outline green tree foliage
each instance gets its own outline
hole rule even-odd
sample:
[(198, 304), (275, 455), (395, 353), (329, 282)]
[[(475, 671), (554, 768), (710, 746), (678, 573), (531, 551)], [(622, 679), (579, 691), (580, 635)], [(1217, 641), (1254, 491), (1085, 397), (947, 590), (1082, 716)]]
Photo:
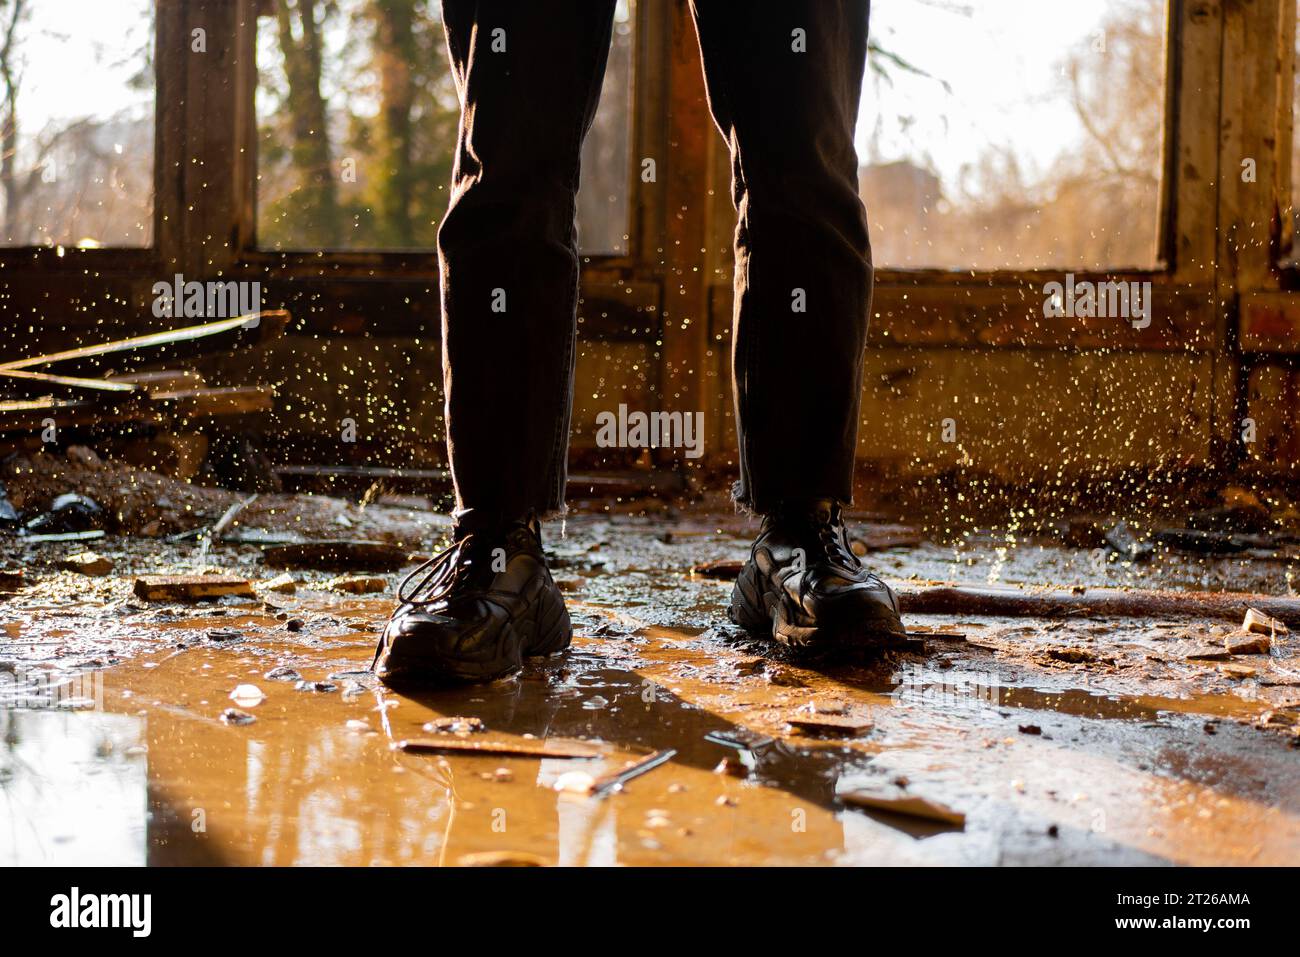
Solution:
[(263, 247), (287, 249), (338, 248), (432, 248), (438, 223), (445, 207), (456, 138), (458, 105), (449, 70), (437, 3), (430, 0), (274, 0), (275, 19), (259, 25), (259, 242)]

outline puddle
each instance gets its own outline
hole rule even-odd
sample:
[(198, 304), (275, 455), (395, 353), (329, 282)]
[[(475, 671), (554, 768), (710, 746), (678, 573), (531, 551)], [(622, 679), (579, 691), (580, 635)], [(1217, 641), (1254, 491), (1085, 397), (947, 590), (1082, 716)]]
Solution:
[[(377, 627), (392, 605), (387, 597), (337, 599), (309, 589), (270, 600), (209, 606), (52, 605), (39, 617), (10, 606), (0, 664), (1, 863), (458, 865), (487, 854), (548, 864), (981, 864), (1286, 863), (1300, 858), (1300, 754), (1284, 737), (1248, 725), (1264, 710), (1300, 700), (1300, 691), (1229, 679), (1214, 667), (1161, 661), (1155, 626), (925, 620), (962, 628), (969, 642), (931, 640), (927, 652), (817, 670), (779, 658), (724, 623), (727, 583), (691, 578), (671, 553), (698, 559), (728, 556), (742, 539), (729, 532), (678, 530), (668, 544), (653, 524), (576, 520), (561, 543), (578, 637), (569, 655), (535, 664), (514, 681), (407, 696), (385, 691), (367, 674)], [(599, 748), (595, 759), (402, 752), (392, 742), (436, 735), (425, 724), (448, 716), (476, 716), (486, 728), (463, 741), (584, 740)], [(964, 811), (965, 828), (940, 827), (847, 807), (841, 796), (857, 788), (904, 790)], [(601, 798), (556, 792), (555, 784), (574, 771), (596, 778), (667, 747), (674, 758)], [(829, 702), (872, 725), (846, 737), (797, 733), (788, 720)], [(1043, 660), (1041, 649), (1064, 643), (1093, 649), (1099, 660), (1088, 666)], [(231, 707), (253, 716), (248, 723), (221, 719)], [(83, 670), (94, 658), (113, 667)]]

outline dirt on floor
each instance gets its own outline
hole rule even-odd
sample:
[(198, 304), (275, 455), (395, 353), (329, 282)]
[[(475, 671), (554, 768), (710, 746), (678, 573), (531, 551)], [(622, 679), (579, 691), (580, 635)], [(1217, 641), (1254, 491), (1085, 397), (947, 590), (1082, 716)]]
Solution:
[[(398, 578), (442, 543), (449, 520), (431, 511), (308, 496), (262, 496), (240, 514), (234, 543), (174, 538), (175, 532), (209, 526), (246, 495), (173, 483), (107, 463), (90, 468), (35, 455), (5, 479), (11, 501), (25, 511), (46, 507), (58, 491), (80, 491), (120, 516), (102, 538), (65, 543), (0, 536), (0, 566), (26, 572), (0, 605), (0, 863), (631, 864), (1099, 863), (1278, 864), (1300, 861), (1300, 640), (1279, 630), (1253, 653), (1221, 653), (1238, 624), (1189, 618), (907, 616), (914, 646), (851, 662), (796, 661), (726, 622), (727, 578), (698, 573), (699, 565), (743, 560), (756, 527), (717, 500), (690, 508), (655, 502), (597, 505), (547, 527), (546, 546), (577, 631), (572, 649), (496, 684), (405, 695), (385, 690), (367, 671)], [(1290, 595), (1294, 567), (1282, 548), (1219, 557), (1163, 550), (1140, 560), (1001, 526), (970, 527), (942, 542), (905, 523), (860, 516), (852, 524), (867, 561), (904, 592), (935, 581), (974, 585), (1211, 589)], [(412, 554), (402, 570), (365, 574), (367, 594), (339, 591), (338, 571), (267, 568), (261, 542), (321, 538), (395, 542)], [(145, 602), (132, 588), (138, 575), (218, 570), (250, 579), (256, 595), (192, 602)], [(60, 568), (71, 554), (91, 547), (113, 566), (98, 578)], [(129, 535), (160, 520), (173, 537)]]

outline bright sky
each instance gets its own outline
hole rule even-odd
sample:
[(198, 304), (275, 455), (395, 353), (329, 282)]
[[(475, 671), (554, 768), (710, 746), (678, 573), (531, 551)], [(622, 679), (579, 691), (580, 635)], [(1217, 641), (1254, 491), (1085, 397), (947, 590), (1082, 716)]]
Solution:
[[(863, 162), (873, 159), (869, 141), (878, 116), (885, 118), (875, 158), (883, 162), (907, 158), (931, 167), (949, 184), (962, 165), (976, 159), (991, 144), (1012, 144), (1030, 178), (1082, 137), (1078, 123), (1065, 98), (1066, 87), (1060, 64), (1071, 50), (1092, 50), (1093, 39), (1109, 12), (1130, 7), (1131, 0), (872, 0), (871, 31), (874, 42), (936, 78), (930, 79), (893, 71), (893, 86), (866, 80), (856, 142)], [(916, 118), (906, 129), (896, 119), (902, 115)]]
[(153, 92), (129, 90), (126, 83), (142, 64), (135, 55), (144, 45), (153, 22), (149, 14), (154, 0), (29, 0), (30, 11), (20, 30), (20, 81), (19, 120), (26, 125), (24, 136), (36, 133), (51, 120), (64, 121), (88, 116), (107, 117), (130, 106), (130, 116), (137, 117), (152, 111)]

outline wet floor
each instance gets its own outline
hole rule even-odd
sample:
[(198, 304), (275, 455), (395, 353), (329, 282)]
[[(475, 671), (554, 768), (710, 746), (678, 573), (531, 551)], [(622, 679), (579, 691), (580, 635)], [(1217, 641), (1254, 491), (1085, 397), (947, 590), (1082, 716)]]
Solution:
[[(737, 518), (585, 516), (547, 540), (578, 631), (571, 651), (493, 685), (405, 695), (379, 687), (366, 671), (389, 598), (329, 596), (306, 574), (298, 593), (196, 606), (147, 605), (129, 598), (130, 571), (151, 558), (123, 555), (116, 580), (96, 580), (91, 600), (62, 588), (5, 603), (0, 656), (0, 863), (255, 864), (1278, 864), (1300, 862), (1300, 753), (1290, 719), (1300, 704), (1300, 663), (1286, 640), (1271, 654), (1237, 659), (1238, 669), (1186, 658), (1186, 649), (1231, 630), (1215, 622), (911, 618), (908, 627), (934, 632), (922, 649), (891, 652), (875, 662), (814, 667), (782, 659), (724, 622), (729, 583), (690, 575), (694, 562), (742, 556), (750, 530)], [(989, 542), (960, 550), (923, 543), (878, 553), (869, 559), (890, 576), (972, 581), (1124, 582), (1131, 569), (1090, 567), (1086, 555), (1048, 546)], [(1284, 568), (1191, 564), (1140, 573), (1163, 585), (1225, 578), (1246, 589), (1285, 593)], [(853, 794), (922, 799), (965, 816), (960, 825), (858, 808)], [(588, 790), (631, 765), (669, 750), (670, 759), (618, 785)], [(402, 750), (400, 741), (480, 745), (478, 753)], [(210, 556), (237, 570), (267, 576), (246, 550)], [(505, 746), (543, 754), (493, 754)]]

